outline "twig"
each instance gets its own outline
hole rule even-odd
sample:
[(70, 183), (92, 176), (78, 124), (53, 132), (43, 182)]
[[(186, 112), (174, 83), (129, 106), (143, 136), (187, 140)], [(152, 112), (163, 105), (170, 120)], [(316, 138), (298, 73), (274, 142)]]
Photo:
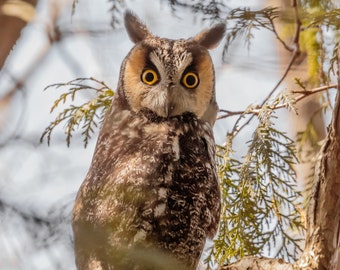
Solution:
[(291, 93), (294, 94), (299, 94), (310, 95), (315, 93), (324, 91), (329, 89), (336, 88), (337, 86), (337, 84), (331, 84), (333, 85), (328, 85), (315, 88), (314, 88), (310, 90), (292, 90)]
[(244, 114), (246, 112), (244, 111), (233, 111), (221, 109), (220, 108), (219, 112), (226, 113), (224, 115), (220, 116), (216, 119), (220, 120), (219, 119), (227, 118), (232, 116)]
[(294, 46), (295, 44), (295, 51), (301, 52), (300, 51), (300, 46), (299, 42), (300, 38), (301, 24), (301, 22), (298, 11), (298, 7), (297, 0), (293, 0), (292, 5), (292, 6), (294, 10), (295, 20), (296, 28), (295, 35), (293, 41)]
[[(302, 94), (298, 96), (295, 99), (294, 103), (296, 103), (305, 98), (313, 94), (314, 94), (328, 90), (333, 88), (337, 88), (338, 84), (331, 84), (333, 85), (329, 85), (311, 89), (312, 90), (302, 90), (304, 91), (297, 90), (293, 90), (289, 92), (292, 94)], [(238, 115), (242, 115), (242, 119), (245, 115), (250, 114), (254, 115), (253, 116), (258, 114), (260, 110), (263, 105), (254, 105), (251, 110), (237, 111), (233, 111), (225, 110), (221, 109), (220, 112), (226, 113), (225, 114), (218, 117), (217, 116), (217, 120), (224, 119), (229, 117)], [(272, 106), (270, 109), (275, 110), (288, 107), (287, 106), (287, 104), (279, 104), (281, 105)]]
[[(287, 76), (296, 59), (300, 54), (301, 53), (299, 44), (301, 27), (301, 21), (299, 17), (297, 2), (297, 0), (293, 0), (292, 6), (294, 10), (295, 18), (296, 29), (295, 34), (293, 40), (293, 54), (290, 61), (281, 78), (278, 82), (270, 92), (261, 104), (260, 107), (263, 107), (268, 101), (276, 91), (281, 84)], [(243, 118), (245, 114), (243, 113), (242, 113), (239, 118), (236, 122), (232, 130), (231, 134), (234, 135), (239, 132), (252, 121), (255, 116), (254, 112), (249, 118), (242, 126), (238, 127), (239, 122)]]
[(272, 30), (278, 41), (282, 44), (284, 48), (290, 52), (293, 52), (294, 50), (294, 49), (287, 45), (285, 41), (280, 37), (275, 27), (275, 25), (272, 19), (270, 19), (270, 22), (272, 26)]
[(292, 57), (284, 73), (281, 78), (270, 93), (268, 95), (262, 103), (261, 106), (263, 106), (270, 98), (275, 92), (281, 84), (283, 81), (287, 76), (297, 57), (299, 56), (300, 52), (299, 50), (294, 50)]
[[(334, 85), (325, 86), (313, 89), (309, 91), (292, 91), (292, 93), (301, 93), (301, 95), (297, 97), (296, 96), (295, 103), (296, 103), (301, 100), (313, 94), (317, 93), (334, 88), (336, 88), (339, 86), (336, 84), (332, 84)], [(278, 109), (286, 107), (286, 104), (282, 104), (280, 105), (276, 106), (272, 109)]]
[(288, 65), (287, 66), (281, 78), (275, 86), (262, 103), (261, 106), (263, 106), (270, 98), (275, 92), (287, 76), (296, 59), (300, 54), (301, 52), (300, 50), (299, 39), (301, 28), (301, 20), (300, 22), (298, 11), (297, 4), (296, 0), (293, 1), (293, 6), (295, 13), (295, 18), (296, 28), (295, 35), (293, 40), (293, 44), (295, 48), (293, 50), (293, 54)]
[[(288, 74), (292, 66), (299, 54), (300, 53), (296, 50), (295, 49), (292, 57), (284, 73), (279, 81), (267, 96), (264, 100), (259, 107), (263, 107), (270, 98), (276, 91)], [(257, 113), (252, 113), (252, 117), (251, 115), (249, 118), (243, 125), (238, 128), (237, 128), (235, 124), (234, 127), (232, 131), (232, 134), (234, 134), (240, 131), (252, 121), (256, 114)], [(243, 114), (242, 119), (244, 116), (243, 112), (239, 114)], [(238, 124), (241, 119), (240, 119), (237, 122)], [(232, 115), (232, 114), (228, 115), (227, 117)], [(223, 118), (227, 118), (225, 117), (221, 117)], [(217, 118), (217, 119), (221, 119), (221, 118)], [(237, 115), (235, 114), (233, 114), (233, 115)]]

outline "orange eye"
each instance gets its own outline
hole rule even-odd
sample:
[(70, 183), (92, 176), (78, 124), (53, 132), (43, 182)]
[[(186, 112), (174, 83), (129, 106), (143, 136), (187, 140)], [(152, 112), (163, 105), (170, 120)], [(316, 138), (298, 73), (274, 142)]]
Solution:
[(193, 72), (187, 72), (183, 77), (182, 79), (182, 83), (186, 88), (191, 89), (192, 89), (197, 87), (199, 83), (199, 79), (197, 74)]
[(157, 72), (151, 69), (145, 69), (142, 74), (141, 77), (142, 82), (148, 85), (153, 85), (157, 83), (159, 78)]

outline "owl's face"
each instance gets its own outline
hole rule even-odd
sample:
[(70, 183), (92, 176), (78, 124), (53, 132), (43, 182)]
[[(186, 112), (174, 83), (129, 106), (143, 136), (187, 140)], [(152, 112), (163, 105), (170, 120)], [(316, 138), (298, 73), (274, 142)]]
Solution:
[(127, 30), (131, 39), (136, 45), (131, 51), (124, 61), (121, 71), (121, 81), (120, 91), (124, 91), (124, 95), (131, 110), (137, 112), (143, 109), (148, 109), (160, 116), (166, 118), (179, 115), (188, 112), (195, 114), (198, 118), (202, 118), (213, 104), (215, 104), (214, 81), (214, 69), (208, 49), (216, 46), (222, 37), (224, 32), (224, 25), (218, 25), (190, 39), (171, 40), (154, 36), (145, 27), (133, 14), (127, 13), (125, 20)]

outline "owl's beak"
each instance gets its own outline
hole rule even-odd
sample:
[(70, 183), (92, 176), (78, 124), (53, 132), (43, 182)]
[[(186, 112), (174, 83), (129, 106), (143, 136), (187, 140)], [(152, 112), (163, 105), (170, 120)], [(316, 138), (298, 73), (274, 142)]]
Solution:
[(170, 109), (169, 100), (169, 88), (167, 87), (163, 87), (162, 89), (158, 89), (154, 91), (150, 91), (145, 100), (145, 105), (153, 111), (159, 116), (166, 118), (169, 116)]
[(174, 111), (174, 102), (172, 100), (172, 93), (174, 90), (174, 85), (170, 83), (166, 88), (166, 97), (167, 95), (166, 102), (166, 113), (167, 117), (172, 116), (172, 112)]
[(165, 93), (166, 96), (164, 100), (163, 107), (162, 105), (163, 109), (164, 117), (167, 118), (170, 116), (171, 116), (171, 112), (173, 109), (173, 105), (170, 103), (172, 103), (170, 99), (169, 89), (166, 89), (166, 95)]
[(172, 100), (173, 92), (172, 94), (174, 86), (172, 84), (168, 84), (160, 90), (157, 91), (157, 94), (152, 95), (149, 100), (152, 101), (148, 104), (152, 106), (148, 108), (150, 108), (154, 111), (160, 116), (166, 118), (172, 116), (172, 113), (174, 109), (174, 103)]

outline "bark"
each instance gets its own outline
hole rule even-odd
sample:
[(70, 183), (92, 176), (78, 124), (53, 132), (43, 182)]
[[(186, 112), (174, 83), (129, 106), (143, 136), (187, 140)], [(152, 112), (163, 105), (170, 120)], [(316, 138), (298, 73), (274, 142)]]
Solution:
[(0, 0), (0, 64), (0, 68), (1, 70), (6, 59), (20, 35), (21, 31), (26, 25), (34, 16), (34, 9), (37, 3), (37, 0), (24, 0), (18, 1), (4, 0)]
[(284, 263), (282, 260), (251, 257), (246, 257), (235, 263), (228, 266), (223, 266), (220, 270), (233, 270), (270, 269), (275, 270), (279, 269), (324, 270), (336, 270), (338, 266), (338, 261), (340, 246), (340, 121), (340, 64), (340, 48), (338, 54), (338, 89), (333, 112), (332, 119), (325, 142), (320, 154), (315, 174), (315, 185), (312, 197), (308, 205), (306, 231), (306, 244), (303, 252), (299, 260), (293, 264)]
[[(2, 69), (6, 60), (8, 56), (12, 50), (16, 42), (19, 38), (22, 30), (26, 25), (29, 21), (33, 19), (35, 15), (35, 7), (37, 3), (37, 0), (0, 0), (0, 70)], [(17, 86), (9, 91), (7, 91), (5, 95), (0, 97), (0, 132), (4, 125), (5, 121), (7, 117), (8, 109), (7, 111), (10, 102), (17, 89)]]
[[(314, 269), (336, 269), (338, 261), (340, 219), (340, 128), (340, 83), (339, 64), (338, 71), (338, 89), (331, 123), (329, 127), (328, 134), (324, 145), (321, 151), (320, 158), (316, 167), (315, 178), (315, 186), (312, 198), (309, 204), (307, 215), (307, 225), (306, 246), (299, 263), (308, 264)], [(340, 61), (340, 48), (338, 54), (338, 61)]]
[(272, 259), (268, 258), (256, 257), (250, 256), (252, 257), (246, 257), (241, 260), (237, 262), (221, 268), (220, 270), (238, 270), (242, 269), (247, 270), (274, 270), (272, 269), (279, 270), (294, 270), (293, 265), (285, 262), (281, 259)]

